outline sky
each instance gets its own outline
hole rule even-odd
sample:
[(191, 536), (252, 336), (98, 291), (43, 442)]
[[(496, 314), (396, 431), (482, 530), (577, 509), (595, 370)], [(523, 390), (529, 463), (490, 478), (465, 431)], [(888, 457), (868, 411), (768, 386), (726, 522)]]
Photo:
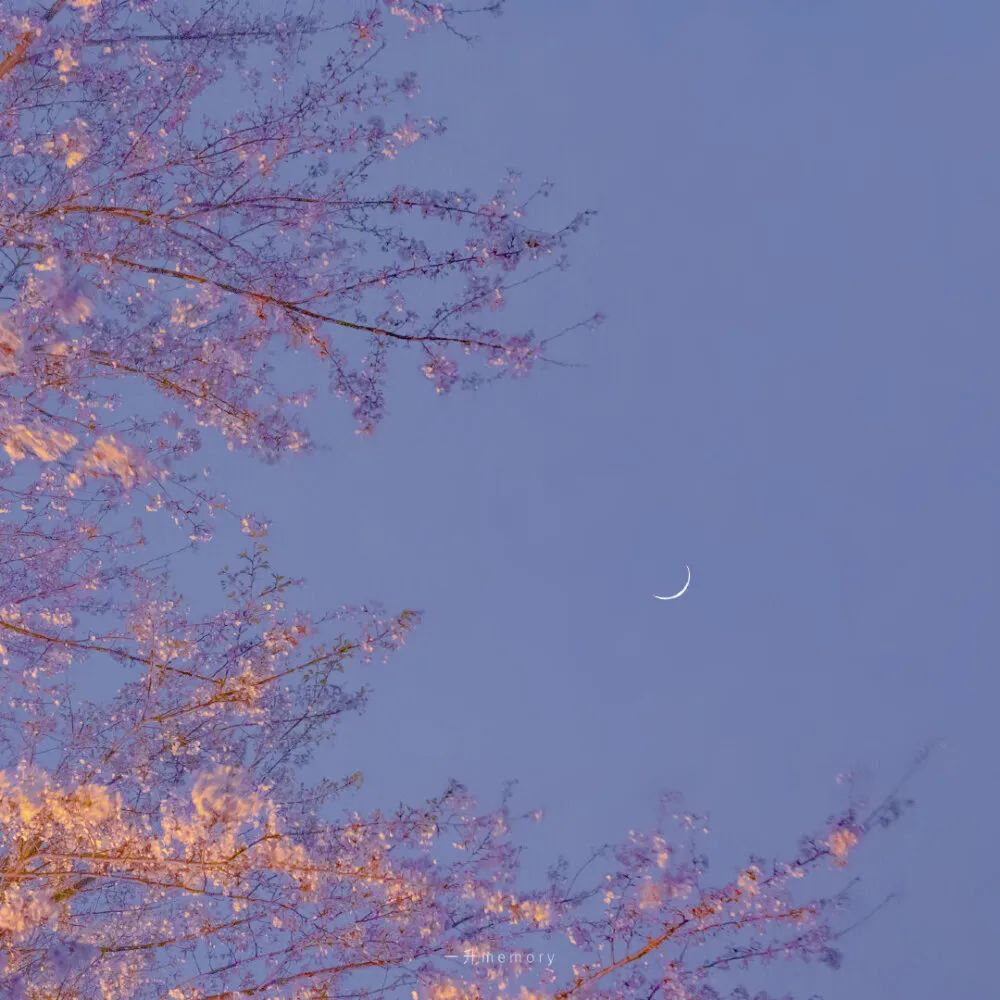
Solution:
[[(530, 835), (529, 868), (652, 825), (659, 792), (675, 788), (712, 817), (714, 869), (723, 879), (750, 853), (782, 854), (844, 801), (835, 776), (855, 770), (875, 793), (887, 789), (928, 742), (939, 747), (908, 787), (917, 808), (861, 855), (860, 913), (892, 892), (897, 899), (845, 940), (845, 968), (782, 973), (776, 980), (833, 1000), (988, 996), (998, 893), (995, 709), (997, 694), (997, 348), (1000, 139), (995, 125), (1000, 7), (992, 0), (764, 0), (511, 0), (503, 18), (483, 20), (475, 47), (444, 35), (410, 40), (394, 58), (423, 77), (414, 112), (447, 117), (449, 133), (400, 159), (401, 180), (490, 191), (508, 166), (557, 183), (543, 216), (554, 224), (587, 207), (599, 213), (574, 245), (570, 270), (524, 289), (506, 318), (546, 335), (600, 308), (608, 322), (560, 341), (558, 356), (581, 367), (545, 366), (526, 379), (438, 399), (407, 362), (394, 376), (387, 419), (372, 439), (356, 438), (342, 402), (319, 402), (311, 412), (321, 451), (273, 469), (239, 457), (218, 470), (236, 507), (269, 513), (275, 568), (307, 579), (310, 602), (321, 606), (372, 599), (423, 610), (425, 623), (387, 667), (371, 667), (372, 704), (315, 763), (323, 774), (366, 773), (358, 807), (418, 800), (457, 776), (489, 803), (512, 777), (524, 807), (545, 806), (547, 820)], [(677, 602), (652, 600), (682, 585), (689, 564), (693, 583)]]

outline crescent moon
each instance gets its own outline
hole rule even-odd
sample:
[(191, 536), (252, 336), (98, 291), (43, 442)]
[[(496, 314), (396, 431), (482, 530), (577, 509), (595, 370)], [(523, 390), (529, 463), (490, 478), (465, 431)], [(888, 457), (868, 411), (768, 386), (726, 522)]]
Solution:
[(675, 594), (667, 596), (653, 595), (655, 599), (667, 601), (676, 599), (682, 596), (686, 592), (691, 581), (691, 572), (690, 567), (686, 565), (687, 579), (682, 588)]

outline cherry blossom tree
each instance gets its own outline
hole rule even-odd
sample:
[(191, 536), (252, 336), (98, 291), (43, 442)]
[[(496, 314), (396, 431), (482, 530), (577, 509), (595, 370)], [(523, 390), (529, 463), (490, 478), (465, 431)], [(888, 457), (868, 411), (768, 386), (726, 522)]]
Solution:
[[(466, 37), (469, 10), (417, 0), (395, 0), (348, 17), (338, 4), (255, 4), (245, 0), (55, 0), (49, 5), (8, 3), (0, 13), (0, 662), (0, 991), (5, 997), (194, 1000), (376, 996), (685, 998), (748, 997), (733, 974), (784, 955), (836, 963), (840, 893), (826, 889), (867, 835), (899, 815), (898, 795), (867, 811), (853, 803), (778, 862), (752, 858), (730, 878), (710, 880), (700, 845), (702, 821), (665, 806), (660, 826), (597, 854), (578, 871), (557, 863), (545, 885), (526, 888), (518, 873), (518, 815), (508, 794), (492, 809), (480, 808), (457, 783), (420, 805), (361, 816), (344, 803), (357, 775), (316, 783), (305, 778), (309, 758), (368, 697), (355, 667), (396, 650), (419, 616), (348, 607), (311, 615), (293, 604), (299, 583), (271, 569), (260, 516), (231, 509), (196, 467), (204, 433), (270, 461), (310, 447), (302, 412), (315, 387), (290, 383), (281, 359), (295, 351), (351, 409), (358, 432), (371, 433), (382, 415), (388, 365), (411, 363), (438, 393), (524, 373), (546, 360), (546, 337), (502, 327), (497, 314), (515, 287), (561, 265), (566, 244), (586, 214), (550, 231), (529, 221), (545, 186), (524, 192), (512, 176), (492, 196), (413, 187), (398, 180), (407, 147), (433, 139), (441, 123), (405, 112), (416, 77), (382, 78), (379, 68), (401, 37), (435, 29)], [(170, 557), (151, 552), (145, 536), (154, 519), (173, 521), (181, 544), (201, 549), (221, 524), (250, 536), (239, 564), (222, 572), (223, 600), (216, 609), (190, 609), (171, 581)], [(560, 964), (543, 962), (559, 941)]]

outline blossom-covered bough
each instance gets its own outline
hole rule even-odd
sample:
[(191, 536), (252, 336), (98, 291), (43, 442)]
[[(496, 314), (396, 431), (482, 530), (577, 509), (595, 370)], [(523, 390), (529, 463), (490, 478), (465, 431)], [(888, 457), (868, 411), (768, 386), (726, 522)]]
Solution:
[[(513, 176), (491, 197), (400, 184), (405, 148), (433, 137), (440, 124), (395, 110), (417, 92), (414, 76), (380, 77), (382, 51), (402, 36), (437, 27), (465, 36), (466, 9), (408, 0), (383, 5), (262, 3), (245, 0), (58, 0), (3, 5), (0, 21), (0, 993), (11, 998), (195, 1000), (359, 997), (652, 997), (709, 1000), (739, 986), (730, 973), (786, 954), (835, 962), (837, 894), (817, 891), (871, 830), (899, 813), (896, 796), (866, 814), (853, 808), (827, 822), (782, 863), (752, 859), (728, 881), (708, 880), (694, 817), (681, 815), (598, 855), (578, 873), (557, 864), (545, 886), (525, 887), (517, 873), (516, 814), (507, 796), (496, 809), (479, 809), (459, 784), (421, 805), (366, 816), (349, 812), (341, 796), (358, 778), (312, 783), (302, 776), (310, 756), (368, 696), (351, 668), (397, 649), (418, 617), (349, 607), (314, 616), (291, 605), (297, 583), (271, 570), (259, 519), (231, 511), (193, 464), (204, 431), (272, 461), (309, 446), (301, 411), (313, 394), (278, 365), (290, 349), (311, 356), (332, 392), (349, 402), (359, 431), (372, 431), (382, 414), (388, 364), (413, 364), (438, 392), (525, 372), (545, 358), (545, 338), (501, 328), (497, 315), (511, 289), (561, 263), (564, 245), (585, 214), (552, 231), (530, 224), (536, 191), (521, 195)], [(239, 566), (225, 570), (222, 606), (192, 611), (171, 585), (169, 558), (150, 552), (143, 534), (153, 518), (175, 521), (183, 545), (200, 546), (221, 521), (251, 536)], [(559, 957), (544, 967), (513, 959), (543, 949)]]

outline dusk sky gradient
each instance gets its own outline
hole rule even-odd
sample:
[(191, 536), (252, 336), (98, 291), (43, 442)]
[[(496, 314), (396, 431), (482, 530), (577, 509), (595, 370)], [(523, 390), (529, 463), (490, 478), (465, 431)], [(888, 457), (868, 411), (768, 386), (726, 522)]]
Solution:
[[(307, 580), (313, 606), (374, 599), (426, 615), (403, 654), (369, 670), (375, 697), (317, 764), (331, 776), (364, 770), (358, 808), (433, 795), (453, 775), (491, 802), (506, 778), (519, 778), (518, 802), (546, 808), (546, 821), (530, 835), (530, 871), (651, 824), (660, 790), (677, 789), (712, 817), (713, 872), (725, 878), (751, 853), (781, 854), (843, 801), (836, 774), (860, 768), (873, 794), (886, 790), (927, 742), (944, 741), (909, 786), (918, 804), (901, 825), (863, 847), (857, 918), (892, 891), (900, 897), (845, 940), (845, 968), (791, 967), (772, 981), (835, 1000), (989, 996), (999, 878), (996, 842), (997, 465), (997, 348), (1000, 154), (995, 105), (1000, 4), (917, 0), (663, 0), (511, 0), (504, 17), (480, 21), (474, 47), (438, 31), (399, 47), (424, 84), (413, 112), (448, 117), (449, 133), (399, 157), (398, 180), (491, 191), (508, 166), (557, 183), (541, 214), (551, 225), (587, 207), (599, 213), (574, 243), (570, 270), (521, 289), (504, 320), (546, 335), (600, 308), (608, 322), (553, 344), (555, 356), (583, 367), (541, 367), (529, 378), (443, 398), (397, 358), (387, 418), (372, 439), (355, 437), (344, 405), (321, 398), (309, 413), (322, 450), (272, 468), (223, 453), (214, 464), (236, 507), (269, 515), (275, 568)], [(694, 575), (688, 594), (671, 604), (651, 599), (683, 584), (685, 563)]]

